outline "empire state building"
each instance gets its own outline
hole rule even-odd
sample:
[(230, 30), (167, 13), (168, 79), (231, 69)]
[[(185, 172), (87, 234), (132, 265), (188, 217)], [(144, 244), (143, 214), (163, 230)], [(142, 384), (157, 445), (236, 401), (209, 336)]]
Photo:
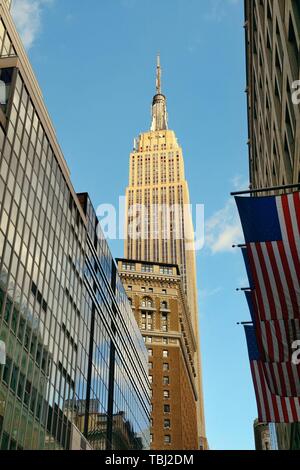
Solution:
[[(126, 191), (125, 260), (137, 260), (141, 262), (161, 266), (160, 275), (163, 271), (163, 265), (177, 266), (179, 270), (180, 280), (184, 299), (187, 321), (190, 326), (195, 346), (189, 345), (184, 352), (190, 359), (192, 366), (192, 377), (195, 393), (198, 442), (200, 447), (206, 448), (205, 427), (199, 334), (195, 252), (194, 243), (194, 232), (191, 214), (189, 210), (190, 201), (188, 185), (185, 176), (183, 153), (174, 131), (168, 128), (168, 120), (166, 96), (162, 92), (160, 59), (158, 56), (156, 72), (156, 92), (152, 104), (152, 120), (150, 130), (142, 133), (135, 139), (133, 151), (130, 155), (129, 184)], [(141, 286), (145, 291), (152, 293), (158, 290), (151, 287), (150, 282), (149, 287)], [(124, 289), (130, 281), (127, 276)], [(136, 315), (138, 321), (144, 321)]]

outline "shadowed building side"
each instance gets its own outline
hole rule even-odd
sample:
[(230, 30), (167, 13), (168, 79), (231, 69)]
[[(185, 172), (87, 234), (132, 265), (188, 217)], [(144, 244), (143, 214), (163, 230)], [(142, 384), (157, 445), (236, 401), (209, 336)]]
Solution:
[[(249, 134), (249, 165), (251, 189), (269, 188), (284, 185), (288, 185), (300, 182), (300, 104), (293, 102), (293, 94), (296, 90), (295, 84), (300, 78), (300, 0), (265, 0), (259, 1), (245, 0), (245, 24), (247, 87), (248, 120)], [(292, 424), (276, 424), (279, 449), (300, 449), (300, 423)]]

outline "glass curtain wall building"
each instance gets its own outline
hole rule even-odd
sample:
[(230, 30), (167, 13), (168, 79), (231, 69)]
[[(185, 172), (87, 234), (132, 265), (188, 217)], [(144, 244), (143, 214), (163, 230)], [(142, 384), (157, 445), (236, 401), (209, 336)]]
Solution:
[(37, 82), (9, 12), (7, 2), (0, 0), (0, 340), (5, 345), (6, 363), (0, 366), (0, 449), (74, 449), (74, 429), (82, 435), (82, 449), (88, 445), (96, 449), (132, 449), (149, 447), (149, 409), (150, 393), (147, 368), (147, 352), (116, 270), (115, 264), (99, 227), (95, 213), (87, 194), (77, 195), (73, 189), (68, 168), (60, 149)]
[(85, 359), (81, 360), (75, 406), (74, 411), (75, 423), (96, 449), (143, 449), (150, 438), (149, 431), (149, 407), (150, 393), (148, 379), (148, 354), (126, 294), (117, 272), (116, 266), (103, 235), (88, 194), (84, 193), (77, 195), (87, 219), (87, 233), (84, 270), (84, 290), (82, 308), (83, 320), (85, 324), (79, 339), (83, 350), (86, 343), (85, 331), (90, 330), (88, 338), (88, 347), (85, 346)]

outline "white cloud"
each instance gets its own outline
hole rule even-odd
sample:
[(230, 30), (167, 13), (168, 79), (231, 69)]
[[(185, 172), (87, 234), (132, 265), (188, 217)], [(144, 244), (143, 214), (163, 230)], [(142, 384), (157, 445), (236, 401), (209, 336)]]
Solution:
[(223, 291), (223, 288), (221, 287), (215, 287), (217, 288), (209, 289), (200, 289), (199, 292), (199, 298), (202, 300), (212, 297), (213, 297)]
[(227, 13), (226, 7), (236, 5), (240, 4), (240, 0), (209, 0), (208, 5), (209, 3), (209, 9), (204, 16), (206, 20), (216, 22), (220, 22), (224, 17)]
[[(224, 207), (216, 212), (206, 221), (205, 228), (205, 240), (206, 246), (210, 249), (213, 254), (221, 252), (234, 251), (231, 246), (234, 244), (243, 243), (244, 239), (240, 221), (234, 198), (229, 198)], [(241, 190), (246, 190), (249, 186), (249, 182), (246, 177), (237, 173), (230, 181), (230, 185), (234, 191)], [(239, 0), (230, 0), (234, 2)]]
[(41, 18), (42, 14), (42, 9), (47, 5), (51, 4), (55, 0), (13, 0), (12, 5), (12, 14), (17, 28), (19, 32), (23, 42), (25, 48), (29, 49), (33, 44), (37, 36), (41, 30), (42, 24)]
[(205, 236), (206, 246), (210, 249), (213, 254), (222, 252), (233, 251), (232, 246), (234, 244), (243, 242), (243, 235), (237, 209), (233, 198), (228, 200), (224, 207), (211, 216), (205, 224), (206, 228), (206, 238)]
[(242, 191), (248, 189), (249, 187), (249, 181), (243, 176), (239, 174), (236, 174), (231, 180), (231, 184), (233, 187), (233, 188), (235, 191), (240, 190)]

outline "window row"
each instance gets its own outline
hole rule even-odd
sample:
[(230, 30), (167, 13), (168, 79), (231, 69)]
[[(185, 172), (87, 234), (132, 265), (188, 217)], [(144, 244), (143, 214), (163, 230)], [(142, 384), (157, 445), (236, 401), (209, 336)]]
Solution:
[[(169, 351), (167, 350), (163, 350), (162, 354), (163, 358), (168, 358), (169, 356)], [(149, 348), (148, 350), (148, 354), (151, 358), (153, 355), (153, 349)]]
[[(142, 292), (146, 292), (147, 291), (151, 293), (155, 292), (154, 291), (153, 287), (149, 287), (147, 288), (143, 286), (142, 285), (141, 290)], [(132, 285), (128, 285), (127, 288), (128, 291), (131, 292), (132, 292), (133, 288)], [(161, 292), (163, 294), (167, 294), (167, 290), (166, 289), (162, 289)]]
[[(165, 418), (164, 421), (164, 426), (163, 424), (164, 429), (170, 429), (171, 427), (171, 420), (169, 418)], [(154, 425), (154, 420), (155, 419), (151, 418), (151, 426), (153, 429)]]
[[(169, 435), (164, 435), (164, 444), (171, 444), (172, 440), (171, 442), (171, 436)], [(154, 437), (154, 435), (152, 434), (150, 434), (150, 443), (153, 443)], [(165, 429), (167, 429), (166, 427)]]

